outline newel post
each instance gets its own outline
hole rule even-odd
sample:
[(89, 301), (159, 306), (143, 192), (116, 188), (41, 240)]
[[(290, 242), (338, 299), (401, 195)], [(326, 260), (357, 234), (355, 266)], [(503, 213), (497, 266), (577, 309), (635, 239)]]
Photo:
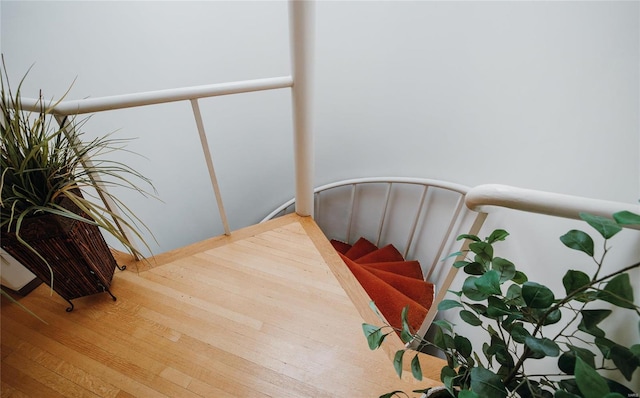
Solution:
[(295, 180), (295, 191), (296, 214), (303, 216), (313, 216), (314, 204), (313, 192), (314, 162), (313, 133), (313, 62), (315, 27), (315, 20), (314, 13), (315, 5), (313, 1), (301, 1), (291, 0), (289, 4), (290, 36), (292, 72), (293, 83), (292, 90), (292, 106), (294, 141)]

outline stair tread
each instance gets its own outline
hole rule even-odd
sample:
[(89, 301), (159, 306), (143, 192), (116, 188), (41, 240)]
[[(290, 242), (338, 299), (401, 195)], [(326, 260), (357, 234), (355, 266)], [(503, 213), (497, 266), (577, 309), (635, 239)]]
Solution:
[(424, 306), (409, 297), (361, 265), (350, 259), (344, 255), (340, 254), (343, 260), (360, 283), (367, 292), (389, 324), (395, 328), (401, 329), (402, 327), (400, 315), (404, 307), (409, 306), (407, 314), (407, 321), (410, 327), (414, 330), (419, 329), (428, 311)]
[(353, 246), (349, 244), (339, 240), (331, 239), (330, 242), (336, 251), (342, 254), (344, 254)]
[(404, 261), (402, 254), (392, 245), (390, 244), (378, 249), (370, 252), (362, 256), (355, 259), (356, 262), (361, 264), (370, 263), (382, 262), (399, 261)]
[(350, 259), (355, 260), (379, 249), (378, 247), (366, 239), (364, 238), (359, 238), (353, 245), (344, 255)]
[(363, 264), (362, 267), (408, 297), (420, 304), (426, 308), (430, 308), (433, 302), (434, 296), (434, 287), (432, 283), (401, 275), (373, 268)]
[(392, 272), (396, 274), (417, 279), (422, 281), (424, 279), (421, 267), (419, 261), (387, 261), (389, 262), (384, 262), (366, 263), (367, 266), (370, 267), (385, 271)]

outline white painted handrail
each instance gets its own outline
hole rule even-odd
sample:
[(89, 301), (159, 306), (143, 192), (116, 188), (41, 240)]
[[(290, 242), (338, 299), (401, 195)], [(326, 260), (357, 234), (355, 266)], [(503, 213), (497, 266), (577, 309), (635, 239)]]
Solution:
[[(580, 219), (579, 213), (587, 213), (610, 218), (614, 213), (625, 210), (640, 214), (640, 204), (633, 204), (595, 199), (528, 189), (496, 184), (486, 184), (474, 187), (467, 193), (465, 201), (468, 208), (472, 210), (486, 212), (490, 206), (504, 207), (529, 212), (573, 219)], [(630, 226), (630, 228), (640, 229), (640, 226)]]
[[(335, 188), (343, 186), (371, 183), (396, 183), (422, 185), (426, 185), (441, 188), (460, 193), (464, 195), (468, 192), (469, 188), (463, 185), (450, 182), (431, 179), (404, 177), (368, 177), (364, 178), (359, 178), (344, 180), (323, 185), (314, 189), (314, 193), (320, 193)], [(261, 222), (265, 222), (283, 213), (295, 203), (296, 199), (292, 198), (278, 207), (262, 219)]]
[[(63, 101), (57, 104), (51, 111), (58, 115), (71, 115), (91, 113), (173, 102), (219, 96), (292, 87), (294, 79), (290, 76), (250, 80), (169, 89), (84, 99)], [(26, 98), (21, 98), (22, 108), (29, 111), (39, 111), (41, 105), (38, 99)], [(54, 104), (46, 104), (50, 106)]]
[[(230, 227), (228, 222), (209, 147), (207, 141), (203, 122), (197, 100), (203, 98), (293, 87), (293, 78), (289, 76), (232, 82), (152, 91), (77, 100), (61, 101), (57, 103), (44, 103), (45, 107), (52, 107), (49, 111), (56, 116), (58, 120), (64, 120), (64, 116), (100, 112), (189, 100), (191, 103), (206, 163), (225, 235), (230, 235)], [(44, 100), (21, 97), (21, 105), (24, 110), (39, 112)], [(118, 211), (106, 201), (104, 205), (112, 211)], [(121, 232), (127, 237), (127, 232), (124, 228), (120, 228)]]
[[(189, 100), (192, 106), (203, 150), (225, 234), (229, 235), (230, 231), (215, 173), (197, 100), (202, 98), (285, 88), (291, 88), (292, 97), (294, 141), (296, 211), (300, 216), (313, 216), (314, 205), (313, 190), (314, 158), (312, 125), (313, 51), (315, 36), (315, 2), (289, 0), (290, 40), (292, 76), (287, 76), (205, 85), (135, 93), (86, 99), (44, 103), (51, 113), (60, 118), (65, 116), (92, 113)], [(23, 110), (39, 112), (43, 104), (42, 99), (20, 98)]]

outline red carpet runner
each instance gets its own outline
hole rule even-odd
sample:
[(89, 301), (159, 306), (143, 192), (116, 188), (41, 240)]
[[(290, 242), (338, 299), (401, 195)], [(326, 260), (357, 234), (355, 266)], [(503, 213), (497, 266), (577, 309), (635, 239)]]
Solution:
[(434, 296), (434, 285), (424, 280), (420, 265), (417, 261), (405, 261), (403, 257), (393, 245), (389, 245), (379, 248), (364, 238), (360, 238), (353, 246), (336, 240), (331, 241), (332, 245), (338, 252), (356, 278), (367, 292), (389, 324), (396, 328), (401, 329), (401, 314), (404, 307), (409, 306), (407, 321), (413, 331), (418, 330), (433, 302)]

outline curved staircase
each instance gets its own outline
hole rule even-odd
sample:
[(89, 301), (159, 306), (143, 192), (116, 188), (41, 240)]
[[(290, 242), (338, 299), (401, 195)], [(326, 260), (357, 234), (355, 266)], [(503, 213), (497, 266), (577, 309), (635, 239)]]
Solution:
[(404, 307), (408, 306), (407, 319), (409, 325), (413, 331), (419, 330), (434, 300), (434, 285), (424, 279), (419, 261), (406, 261), (401, 253), (391, 244), (379, 248), (365, 238), (360, 238), (352, 245), (336, 240), (331, 240), (331, 243), (360, 284), (375, 303), (378, 309), (390, 325), (398, 330), (402, 330), (401, 314)]

